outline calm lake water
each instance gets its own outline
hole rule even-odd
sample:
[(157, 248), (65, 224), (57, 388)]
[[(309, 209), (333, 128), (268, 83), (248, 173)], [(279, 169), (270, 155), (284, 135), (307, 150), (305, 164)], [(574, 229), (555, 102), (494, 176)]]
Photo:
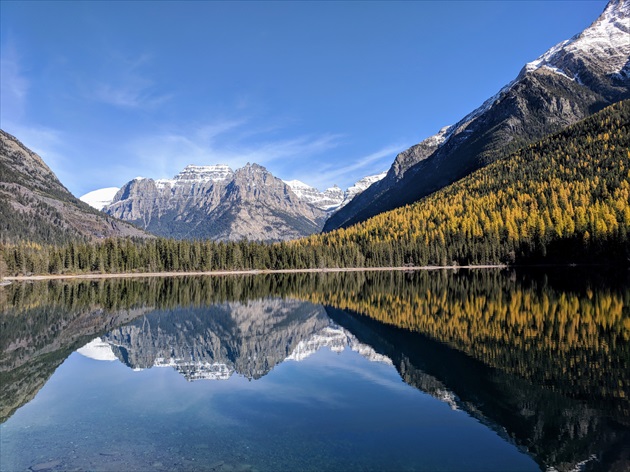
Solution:
[(4, 471), (111, 470), (290, 471), (302, 470), (429, 471), (629, 470), (630, 464), (630, 292), (627, 273), (606, 276), (567, 270), (521, 273), (494, 270), (453, 272), (310, 274), (18, 283), (0, 289), (0, 383), (0, 469)]

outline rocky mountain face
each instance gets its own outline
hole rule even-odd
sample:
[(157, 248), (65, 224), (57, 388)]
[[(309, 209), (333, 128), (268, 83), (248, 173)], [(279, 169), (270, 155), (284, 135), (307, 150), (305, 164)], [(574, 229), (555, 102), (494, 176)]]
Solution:
[(277, 241), (293, 239), (319, 232), (327, 216), (325, 209), (335, 204), (339, 197), (331, 190), (321, 197), (308, 192), (311, 188), (305, 185), (293, 187), (274, 176), (259, 164), (249, 164), (235, 171), (225, 165), (203, 166), (188, 166), (173, 178), (156, 180), (144, 178), (137, 178), (126, 184), (115, 195), (112, 202), (103, 209), (108, 214), (133, 223), (156, 235), (181, 239), (192, 238), (203, 238), (237, 241), (244, 238), (253, 241)]
[(189, 165), (172, 179), (158, 179), (136, 178), (117, 191), (113, 188), (97, 190), (81, 197), (83, 201), (113, 216), (133, 223), (156, 235), (179, 238), (208, 238), (218, 240), (238, 240), (242, 239), (272, 241), (294, 239), (321, 231), (324, 223), (330, 214), (344, 206), (373, 183), (385, 177), (385, 173), (363, 178), (345, 191), (336, 186), (327, 189), (323, 192), (298, 180), (282, 181), (257, 164), (250, 164), (235, 171), (225, 165), (199, 166)]
[(100, 213), (74, 197), (62, 184), (39, 156), (27, 148), (13, 136), (0, 129), (0, 234), (3, 242), (11, 242), (26, 240), (41, 243), (56, 243), (85, 238), (93, 239), (117, 236), (125, 236), (148, 237), (146, 233), (133, 226)]
[(171, 180), (155, 180), (148, 178), (137, 178), (125, 184), (115, 196), (113, 202), (103, 210), (108, 214), (133, 223), (156, 235), (178, 238), (207, 238), (217, 240), (239, 240), (245, 238), (249, 240), (274, 241), (293, 239), (320, 231), (326, 218), (325, 212), (301, 200), (288, 185), (257, 164), (249, 164), (235, 171), (224, 165), (212, 166), (188, 166)]
[(630, 97), (630, 0), (611, 0), (602, 14), (589, 28), (574, 37), (555, 46), (536, 60), (526, 65), (516, 78), (478, 108), (454, 125), (443, 128), (435, 135), (399, 154), (384, 178), (358, 196), (328, 219), (323, 231), (328, 231), (363, 221), (379, 213), (411, 203), (459, 179), (490, 162), (546, 135), (557, 131), (615, 102)]
[(104, 342), (110, 345), (114, 354), (123, 362), (134, 369), (142, 369), (154, 367), (173, 367), (189, 380), (224, 380), (236, 373), (253, 380), (264, 376), (276, 365), (286, 360), (301, 361), (321, 348), (328, 347), (337, 352), (341, 351), (347, 346), (371, 360), (392, 363), (386, 357), (378, 354), (368, 346), (358, 342), (351, 333), (330, 322), (325, 309), (321, 306), (295, 300), (263, 299), (248, 301), (244, 303), (225, 303), (202, 308), (179, 309), (168, 312), (156, 312), (142, 317), (101, 337), (100, 342), (92, 343), (84, 352), (107, 359), (100, 348)]
[(286, 181), (286, 182), (300, 199), (314, 206), (331, 214), (348, 204), (352, 199), (365, 190), (374, 183), (382, 179), (386, 176), (386, 172), (365, 177), (359, 180), (345, 191), (343, 191), (336, 185), (327, 189), (323, 192), (298, 180)]

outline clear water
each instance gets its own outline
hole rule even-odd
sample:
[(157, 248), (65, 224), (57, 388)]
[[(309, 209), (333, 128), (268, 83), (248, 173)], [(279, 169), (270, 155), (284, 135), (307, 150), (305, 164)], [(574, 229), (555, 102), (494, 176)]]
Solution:
[[(603, 468), (619, 461), (629, 431), (621, 417), (628, 403), (607, 404), (601, 399), (577, 399), (519, 374), (453, 347), (454, 342), (384, 324), (357, 312), (314, 303), (310, 287), (307, 296), (288, 296), (281, 288), (262, 297), (257, 286), (211, 300), (163, 303), (151, 293), (175, 293), (161, 286), (153, 290), (144, 283), (105, 287), (110, 296), (122, 301), (131, 292), (145, 293), (130, 306), (103, 309), (88, 287), (73, 286), (73, 303), (60, 303), (59, 294), (69, 290), (50, 285), (45, 289), (12, 287), (3, 306), (5, 335), (3, 374), (14, 400), (25, 390), (33, 390), (34, 398), (15, 409), (0, 426), (0, 467), (3, 471), (86, 470), (120, 471), (171, 470), (227, 471), (231, 470), (522, 471), (559, 467)], [(427, 288), (423, 279), (368, 280), (360, 299), (369, 299), (369, 290), (385, 290), (411, 283), (410, 294)], [(31, 350), (23, 349), (27, 360), (15, 358), (17, 340), (27, 329), (42, 329)], [(94, 351), (72, 352), (96, 336), (102, 338), (101, 349), (110, 360), (96, 360)], [(195, 279), (181, 282), (176, 293), (209, 293), (209, 287)], [(28, 386), (33, 371), (52, 373), (37, 386)], [(59, 325), (53, 330), (18, 325), (44, 316), (42, 326)], [(351, 294), (356, 280), (332, 280), (333, 287), (343, 283)], [(585, 422), (588, 426), (583, 434), (568, 431)], [(449, 274), (447, 284), (469, 283)], [(86, 291), (91, 304), (79, 304)], [(627, 303), (627, 295), (621, 290), (621, 303)], [(616, 363), (629, 360), (623, 352)], [(622, 307), (622, 318), (630, 316)]]

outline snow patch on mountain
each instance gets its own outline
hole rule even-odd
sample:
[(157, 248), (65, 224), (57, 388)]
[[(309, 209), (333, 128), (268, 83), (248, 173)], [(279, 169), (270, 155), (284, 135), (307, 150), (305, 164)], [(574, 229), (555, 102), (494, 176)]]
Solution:
[(343, 206), (346, 204), (356, 196), (364, 191), (370, 186), (375, 183), (381, 180), (387, 175), (387, 171), (383, 172), (375, 175), (367, 176), (361, 179), (354, 184), (345, 191), (344, 199), (341, 206)]
[(226, 180), (232, 177), (234, 173), (232, 169), (228, 165), (222, 164), (215, 165), (205, 166), (188, 165), (178, 174), (174, 178), (174, 180), (200, 181), (205, 182), (212, 181), (216, 182)]
[(80, 197), (79, 199), (97, 210), (101, 210), (112, 202), (116, 194), (120, 189), (117, 187), (108, 187), (106, 188), (98, 189), (87, 193)]
[(331, 325), (326, 327), (319, 332), (312, 335), (308, 340), (300, 341), (293, 351), (286, 359), (299, 362), (304, 360), (323, 348), (328, 347), (331, 351), (339, 353), (348, 347), (370, 361), (384, 363), (389, 365), (393, 365), (392, 361), (386, 356), (379, 354), (370, 346), (362, 343), (351, 333), (338, 325), (331, 323)]
[(606, 60), (600, 63), (603, 68), (602, 72), (608, 74), (620, 74), (630, 59), (630, 2), (626, 0), (612, 0), (608, 5), (600, 17), (589, 27), (579, 34), (568, 40), (562, 42), (550, 49), (537, 59), (524, 66), (527, 73), (544, 67), (571, 79), (580, 81), (578, 71), (569, 71), (562, 67), (568, 57), (580, 56), (606, 58)]
[[(293, 192), (301, 200), (324, 211), (328, 211), (339, 206), (339, 205), (343, 199), (343, 191), (337, 187), (335, 187), (328, 189), (324, 192), (320, 192), (317, 188), (310, 186), (299, 180), (283, 181)], [(337, 193), (335, 189), (339, 191)]]
[[(202, 184), (210, 182), (219, 182), (231, 179), (235, 172), (227, 165), (223, 164), (202, 166), (194, 165), (188, 165), (180, 172), (171, 179), (158, 179), (154, 180), (155, 184), (158, 189), (170, 188), (182, 184)], [(140, 177), (135, 180), (144, 180), (144, 178)]]
[(382, 179), (386, 176), (387, 172), (382, 173), (365, 177), (359, 180), (345, 191), (335, 185), (321, 192), (318, 189), (298, 180), (284, 181), (299, 198), (309, 204), (328, 212), (333, 212), (343, 207), (355, 197), (374, 183)]
[(113, 352), (110, 344), (104, 341), (99, 337), (97, 337), (76, 351), (78, 353), (88, 358), (101, 361), (116, 361), (118, 359)]
[(153, 367), (172, 367), (184, 376), (188, 381), (201, 380), (228, 380), (235, 370), (229, 368), (226, 364), (222, 363), (214, 362), (188, 360), (176, 358), (165, 358), (157, 357), (154, 362)]

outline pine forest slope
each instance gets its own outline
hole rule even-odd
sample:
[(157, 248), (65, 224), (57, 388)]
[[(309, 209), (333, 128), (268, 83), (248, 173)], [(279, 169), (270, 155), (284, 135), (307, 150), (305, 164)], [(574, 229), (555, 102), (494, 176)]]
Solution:
[(327, 231), (361, 222), (379, 213), (412, 203), (452, 183), (495, 160), (584, 118), (608, 105), (630, 97), (630, 0), (611, 0), (602, 14), (591, 26), (578, 35), (552, 48), (536, 60), (526, 65), (516, 78), (478, 108), (454, 125), (443, 128), (439, 133), (399, 154), (384, 179), (375, 184), (329, 218), (323, 230)]
[[(553, 261), (594, 262), (607, 260), (628, 263), (630, 249), (630, 101), (623, 101), (609, 107), (597, 114), (491, 164), (456, 183), (416, 203), (382, 214), (350, 228), (312, 237), (295, 243), (301, 246), (341, 248), (345, 251), (371, 256), (370, 265), (386, 265), (410, 262), (416, 264), (475, 264), (540, 260)], [(385, 259), (374, 261), (376, 254)]]
[(22, 244), (4, 252), (8, 273), (61, 273), (154, 271), (197, 271), (251, 269), (293, 269), (335, 267), (372, 267), (550, 262), (555, 263), (607, 263), (627, 265), (630, 261), (630, 101), (622, 101), (562, 131), (501, 159), (418, 202), (380, 215), (349, 228), (281, 243), (190, 241), (159, 239), (136, 242), (110, 239), (96, 244), (85, 243), (34, 250)]
[(39, 243), (65, 243), (72, 240), (95, 239), (106, 237), (128, 236), (147, 237), (146, 233), (128, 224), (105, 215), (93, 209), (73, 196), (62, 184), (39, 156), (27, 148), (14, 137), (0, 129), (0, 242), (9, 243), (24, 241)]

